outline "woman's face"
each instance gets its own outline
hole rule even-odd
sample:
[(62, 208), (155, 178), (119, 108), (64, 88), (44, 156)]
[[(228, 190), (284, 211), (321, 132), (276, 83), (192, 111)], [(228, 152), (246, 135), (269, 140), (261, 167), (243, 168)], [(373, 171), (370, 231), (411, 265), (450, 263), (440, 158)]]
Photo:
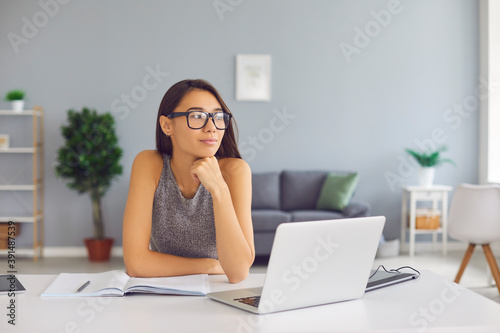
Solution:
[[(199, 129), (193, 129), (188, 126), (186, 116), (177, 117), (170, 119), (162, 115), (161, 120), (164, 133), (170, 135), (173, 146), (173, 151), (182, 151), (198, 158), (209, 157), (214, 156), (219, 148), (225, 131), (217, 129), (213, 122), (213, 118), (209, 118), (205, 126)], [(204, 90), (197, 89), (187, 93), (173, 112), (203, 111), (208, 113), (221, 112), (223, 111), (217, 99), (209, 92)], [(195, 122), (196, 118), (190, 121), (191, 127), (197, 127)]]

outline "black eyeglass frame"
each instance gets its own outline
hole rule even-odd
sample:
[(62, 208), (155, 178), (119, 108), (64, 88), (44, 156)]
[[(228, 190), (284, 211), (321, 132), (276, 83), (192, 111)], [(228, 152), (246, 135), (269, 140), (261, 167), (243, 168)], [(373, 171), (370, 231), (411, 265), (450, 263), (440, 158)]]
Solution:
[[(186, 116), (186, 119), (188, 127), (192, 129), (200, 129), (206, 126), (207, 122), (208, 122), (209, 118), (212, 118), (212, 123), (213, 121), (215, 127), (219, 130), (224, 130), (228, 128), (229, 127), (232, 116), (232, 114), (220, 111), (221, 112), (208, 113), (210, 112), (201, 111), (196, 110), (196, 111), (179, 112), (175, 112), (166, 116), (170, 119), (183, 116)], [(189, 119), (189, 115), (192, 113), (202, 113), (206, 115), (205, 121), (203, 125), (203, 126), (195, 128), (190, 126)], [(219, 128), (215, 122), (214, 114), (215, 115), (219, 114), (221, 113), (228, 116), (229, 117), (226, 128)]]

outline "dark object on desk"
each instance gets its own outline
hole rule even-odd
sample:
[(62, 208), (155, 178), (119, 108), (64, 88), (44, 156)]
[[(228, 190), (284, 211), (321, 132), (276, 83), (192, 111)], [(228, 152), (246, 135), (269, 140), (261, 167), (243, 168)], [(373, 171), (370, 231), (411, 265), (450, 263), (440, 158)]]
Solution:
[(0, 275), (0, 295), (5, 295), (13, 293), (21, 293), (25, 291), (26, 290), (25, 288), (17, 278), (16, 276), (12, 274), (13, 275)]
[(367, 283), (366, 292), (389, 286), (399, 283), (415, 279), (421, 274), (417, 273), (402, 273), (398, 271), (388, 271), (384, 269), (380, 271), (380, 267), (376, 270), (377, 271), (373, 270)]
[(78, 288), (77, 293), (79, 293), (85, 289), (90, 283), (90, 281), (86, 281), (88, 282), (85, 282), (82, 286)]

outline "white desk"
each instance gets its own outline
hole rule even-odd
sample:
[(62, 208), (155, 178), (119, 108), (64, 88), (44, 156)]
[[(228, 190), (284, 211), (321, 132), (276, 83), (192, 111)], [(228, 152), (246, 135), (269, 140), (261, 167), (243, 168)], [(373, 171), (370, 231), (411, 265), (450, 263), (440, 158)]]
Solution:
[[(432, 234), (434, 247), (436, 243), (437, 234), (441, 234), (442, 238), (443, 254), (446, 255), (447, 251), (447, 224), (448, 202), (448, 192), (452, 190), (451, 186), (435, 185), (430, 187), (418, 186), (403, 186), (402, 189), (401, 232), (401, 242), (404, 246), (406, 237), (407, 223), (409, 217), (409, 254), (411, 258), (414, 254), (415, 250), (415, 238), (416, 234)], [(422, 229), (416, 230), (416, 214), (417, 202), (420, 201), (431, 201), (433, 209), (438, 209), (438, 203), (440, 203), (441, 217), (440, 228), (433, 230)], [(409, 210), (408, 207), (408, 200), (409, 202)]]
[[(362, 299), (260, 316), (219, 303), (206, 297), (188, 296), (136, 295), (122, 297), (46, 298), (39, 297), (56, 275), (18, 275), (28, 291), (16, 297), (16, 327), (7, 324), (6, 307), (10, 299), (5, 295), (0, 295), (0, 307), (2, 311), (0, 318), (0, 332), (49, 332), (53, 333), (70, 332), (216, 332), (331, 332), (339, 331), (416, 332), (446, 332), (500, 332), (500, 305), (469, 290), (454, 284), (429, 271), (424, 271), (419, 279), (366, 293)], [(254, 274), (238, 285), (230, 285), (224, 276), (210, 276), (212, 291), (260, 286), (264, 279), (264, 274)]]

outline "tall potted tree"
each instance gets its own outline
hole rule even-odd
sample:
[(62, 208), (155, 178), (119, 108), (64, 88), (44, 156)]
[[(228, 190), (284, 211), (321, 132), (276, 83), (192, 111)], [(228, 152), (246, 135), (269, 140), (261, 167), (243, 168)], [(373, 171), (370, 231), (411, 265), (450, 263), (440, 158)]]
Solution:
[(101, 201), (114, 179), (123, 172), (119, 162), (122, 155), (122, 150), (118, 145), (118, 139), (115, 133), (115, 124), (114, 119), (110, 113), (98, 114), (96, 110), (90, 110), (84, 107), (81, 113), (73, 110), (68, 111), (68, 123), (60, 127), (66, 143), (58, 151), (57, 163), (55, 170), (58, 177), (67, 180), (67, 186), (81, 194), (86, 193), (90, 195), (92, 206), (92, 213), (94, 229), (94, 237), (85, 239), (90, 261), (105, 261), (109, 260), (111, 249), (114, 239), (105, 237)]

